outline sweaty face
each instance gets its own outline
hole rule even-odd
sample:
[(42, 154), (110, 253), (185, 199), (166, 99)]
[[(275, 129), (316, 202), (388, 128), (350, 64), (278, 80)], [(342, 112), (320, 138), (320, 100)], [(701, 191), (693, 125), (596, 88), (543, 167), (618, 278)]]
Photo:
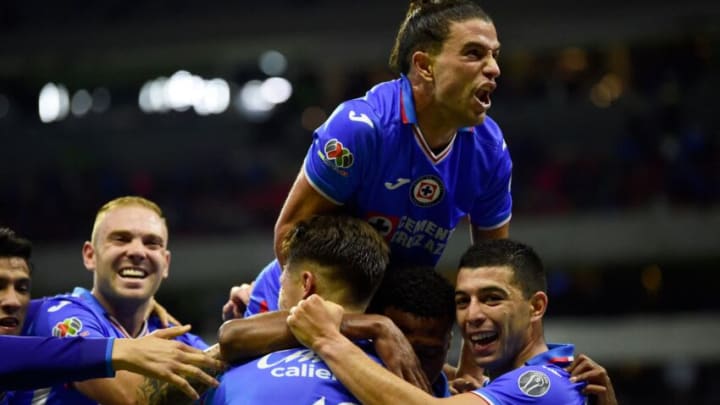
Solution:
[(495, 79), (501, 74), (497, 61), (500, 45), (494, 25), (481, 19), (471, 19), (461, 22), (455, 22), (451, 24), (448, 37), (438, 54), (432, 56), (432, 69), (435, 101), (438, 106), (438, 112), (444, 119), (453, 123), (458, 127), (473, 126), (482, 123), (491, 104), (490, 97), (496, 86)]
[(14, 257), (0, 257), (0, 335), (19, 335), (21, 332), (27, 309), (30, 299), (30, 271), (27, 263), (24, 258)]
[(462, 331), (465, 344), (469, 346), (478, 365), (493, 370), (503, 370), (512, 368), (517, 356), (530, 340), (530, 319), (532, 311), (532, 304), (522, 296), (522, 291), (513, 282), (513, 270), (505, 265), (500, 267), (463, 268), (458, 272), (455, 298), (457, 321)]
[(106, 213), (98, 228), (95, 241), (84, 243), (83, 256), (86, 268), (94, 272), (94, 292), (107, 302), (120, 304), (127, 301), (133, 301), (141, 304), (147, 302), (158, 290), (162, 280), (168, 276), (170, 254), (167, 248), (167, 228), (163, 220), (153, 211), (145, 207), (133, 205), (115, 208)]
[(455, 320), (438, 318), (420, 317), (393, 307), (388, 307), (383, 314), (391, 319), (403, 333), (408, 340), (421, 363), (423, 370), (431, 383), (437, 379), (445, 362), (450, 345), (452, 327)]

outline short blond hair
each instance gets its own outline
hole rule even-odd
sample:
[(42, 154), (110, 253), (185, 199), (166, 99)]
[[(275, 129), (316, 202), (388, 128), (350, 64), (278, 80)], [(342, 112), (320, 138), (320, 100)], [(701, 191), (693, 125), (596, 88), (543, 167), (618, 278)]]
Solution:
[(119, 197), (112, 200), (103, 205), (97, 212), (93, 226), (91, 236), (91, 242), (95, 243), (99, 226), (107, 213), (112, 210), (117, 208), (131, 206), (138, 206), (146, 208), (152, 211), (159, 216), (167, 228), (166, 220), (160, 207), (155, 203), (149, 200), (139, 196), (122, 196), (124, 197)]

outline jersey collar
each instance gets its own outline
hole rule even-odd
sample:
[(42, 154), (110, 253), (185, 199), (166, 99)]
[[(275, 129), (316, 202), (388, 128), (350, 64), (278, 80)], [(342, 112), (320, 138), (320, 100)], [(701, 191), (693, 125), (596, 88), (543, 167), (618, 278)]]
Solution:
[[(90, 291), (81, 287), (75, 287), (71, 295), (81, 299), (92, 307), (93, 311), (102, 315), (108, 319), (115, 328), (125, 337), (132, 338), (118, 320), (109, 313), (106, 310), (93, 294)], [(140, 332), (137, 337), (141, 337), (147, 335), (149, 331), (148, 321), (147, 318), (144, 322)]]
[(532, 358), (525, 363), (527, 366), (542, 365), (550, 363), (562, 367), (568, 366), (574, 359), (574, 345), (570, 344), (547, 344), (549, 350)]

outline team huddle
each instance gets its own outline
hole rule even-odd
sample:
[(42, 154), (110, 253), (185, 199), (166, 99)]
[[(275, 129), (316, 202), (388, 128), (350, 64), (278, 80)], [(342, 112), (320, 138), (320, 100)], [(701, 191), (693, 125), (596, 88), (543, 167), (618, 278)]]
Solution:
[[(312, 143), (275, 225), (275, 258), (252, 283), (232, 288), (217, 342), (206, 342), (175, 322), (153, 298), (170, 271), (169, 231), (161, 208), (144, 197), (130, 196), (110, 200), (97, 211), (91, 235), (82, 248), (83, 266), (94, 274), (92, 289), (78, 287), (69, 293), (30, 301), (30, 243), (8, 229), (0, 229), (0, 334), (30, 336), (22, 339), (2, 336), (3, 359), (0, 404), (390, 404), (428, 404), (437, 401), (464, 404), (585, 404), (590, 397), (602, 405), (617, 403), (607, 372), (585, 355), (576, 356), (573, 345), (545, 342), (542, 323), (549, 303), (545, 270), (539, 255), (528, 245), (509, 239), (512, 205), (510, 152), (498, 124), (486, 115), (500, 70), (497, 59), (501, 48), (492, 19), (472, 0), (413, 0), (399, 29), (389, 63), (399, 78), (376, 85), (363, 97), (343, 102), (313, 135)], [(457, 278), (451, 282), (434, 270), (454, 229), (462, 219), (469, 219), (472, 243), (458, 260)], [(453, 328), (456, 323), (463, 336), (459, 364), (446, 364)]]

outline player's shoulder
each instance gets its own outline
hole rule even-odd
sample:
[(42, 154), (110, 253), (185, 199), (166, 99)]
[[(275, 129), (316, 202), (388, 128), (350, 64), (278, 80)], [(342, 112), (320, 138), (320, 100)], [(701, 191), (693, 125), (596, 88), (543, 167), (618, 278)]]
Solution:
[(502, 131), (496, 121), (487, 115), (481, 124), (473, 127), (473, 138), (476, 144), (486, 147), (490, 147), (499, 149), (503, 149), (507, 148)]
[(328, 121), (338, 121), (345, 122), (350, 125), (361, 124), (358, 128), (362, 128), (380, 133), (394, 122), (400, 120), (398, 97), (400, 86), (398, 80), (379, 83), (372, 88), (362, 97), (356, 98), (345, 101), (338, 106)]

